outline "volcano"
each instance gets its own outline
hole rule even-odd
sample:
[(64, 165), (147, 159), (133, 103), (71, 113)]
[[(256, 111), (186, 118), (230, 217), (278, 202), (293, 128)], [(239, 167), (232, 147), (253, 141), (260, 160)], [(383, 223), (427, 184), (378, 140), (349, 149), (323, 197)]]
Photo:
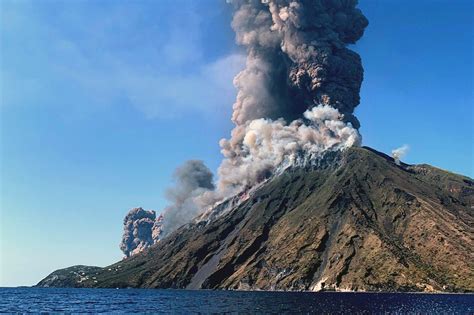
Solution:
[(417, 165), (397, 164), (391, 157), (366, 147), (353, 147), (346, 150), (329, 152), (317, 163), (308, 166), (288, 167), (252, 190), (229, 199), (202, 217), (180, 228), (143, 252), (104, 268), (77, 266), (55, 271), (36, 286), (65, 287), (220, 289), (251, 290), (419, 291), (440, 292), (474, 292), (473, 239), (474, 181), (470, 178), (445, 171), (425, 164)]

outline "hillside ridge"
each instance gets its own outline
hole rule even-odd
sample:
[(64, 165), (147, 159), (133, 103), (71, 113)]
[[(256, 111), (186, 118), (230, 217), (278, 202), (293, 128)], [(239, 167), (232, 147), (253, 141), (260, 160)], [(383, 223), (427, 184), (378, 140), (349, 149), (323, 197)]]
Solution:
[[(292, 290), (470, 292), (474, 291), (473, 227), (474, 181), (468, 177), (457, 175), (426, 165), (397, 165), (391, 157), (367, 147), (358, 148), (354, 147), (339, 153), (333, 161), (324, 167), (308, 167), (290, 168), (258, 187), (249, 198), (215, 219), (186, 225), (143, 252), (107, 267), (93, 270), (81, 281), (50, 279), (57, 271), (39, 282), (37, 286), (115, 287), (259, 290)], [(61, 275), (71, 271), (64, 268)]]

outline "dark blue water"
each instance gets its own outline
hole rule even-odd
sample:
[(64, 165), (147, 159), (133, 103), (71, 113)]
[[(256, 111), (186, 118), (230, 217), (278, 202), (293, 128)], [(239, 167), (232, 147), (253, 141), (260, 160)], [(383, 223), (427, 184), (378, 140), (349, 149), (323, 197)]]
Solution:
[(185, 313), (262, 313), (285, 314), (316, 313), (360, 313), (364, 314), (381, 313), (443, 313), (470, 314), (474, 313), (474, 295), (424, 294), (332, 293), (249, 292), (221, 291), (152, 290), (136, 289), (65, 289), (43, 288), (0, 288), (0, 312), (124, 312)]

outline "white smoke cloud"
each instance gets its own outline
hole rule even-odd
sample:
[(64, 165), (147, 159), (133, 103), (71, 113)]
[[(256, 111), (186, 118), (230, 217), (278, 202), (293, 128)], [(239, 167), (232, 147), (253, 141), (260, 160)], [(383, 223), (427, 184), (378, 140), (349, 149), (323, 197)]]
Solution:
[[(350, 124), (342, 121), (342, 116), (336, 109), (326, 105), (315, 107), (305, 112), (304, 116), (307, 120), (296, 120), (288, 124), (282, 119), (274, 121), (262, 118), (250, 121), (234, 131), (232, 140), (221, 139), (221, 146), (224, 159), (219, 169), (219, 188), (225, 190), (230, 188), (238, 190), (251, 186), (268, 177), (278, 167), (284, 165), (292, 165), (302, 159), (310, 160), (319, 156), (326, 150), (337, 150), (360, 144), (360, 136), (357, 130)], [(233, 142), (237, 142), (237, 148)]]
[(392, 157), (393, 157), (396, 164), (399, 165), (400, 165), (400, 163), (401, 159), (405, 157), (409, 150), (410, 149), (409, 146), (405, 144), (405, 145), (402, 146), (393, 150), (392, 151)]

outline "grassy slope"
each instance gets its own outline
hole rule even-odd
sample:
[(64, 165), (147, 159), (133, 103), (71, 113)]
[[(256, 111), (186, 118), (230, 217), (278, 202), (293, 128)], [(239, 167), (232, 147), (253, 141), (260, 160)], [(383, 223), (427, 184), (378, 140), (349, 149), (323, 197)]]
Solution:
[(302, 290), (320, 289), (339, 290), (430, 291), (434, 290), (455, 291), (474, 291), (474, 278), (472, 261), (474, 184), (471, 179), (443, 171), (426, 165), (412, 166), (394, 164), (391, 158), (367, 148), (353, 148), (338, 156), (328, 166), (316, 169), (291, 169), (268, 182), (230, 213), (210, 223), (185, 226), (145, 252), (101, 270), (96, 276), (97, 282), (90, 280), (83, 281), (76, 286), (184, 288), (188, 286), (208, 288)]

